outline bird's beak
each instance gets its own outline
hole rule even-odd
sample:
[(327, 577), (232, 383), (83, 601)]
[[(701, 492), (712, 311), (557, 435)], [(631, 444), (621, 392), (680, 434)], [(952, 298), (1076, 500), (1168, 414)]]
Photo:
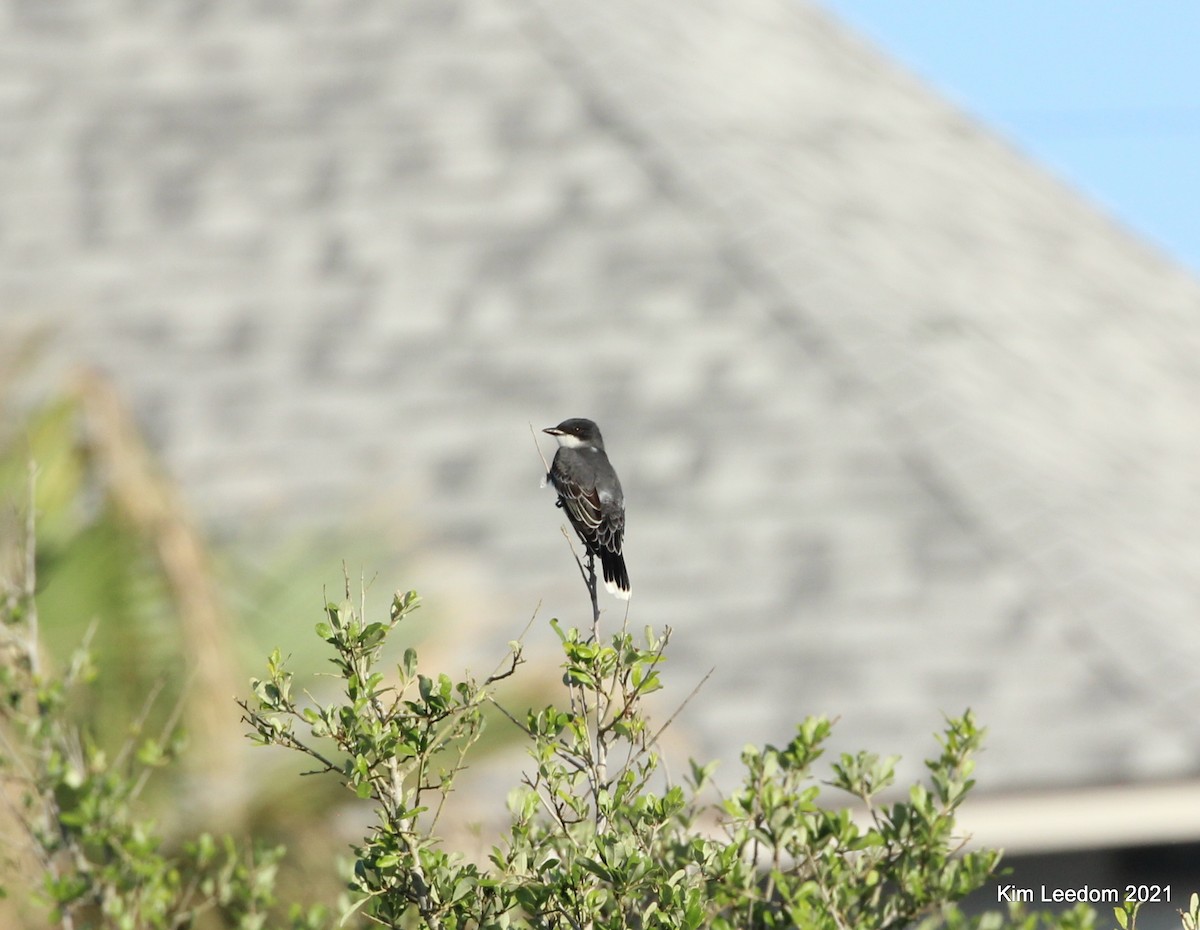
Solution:
[(549, 428), (544, 428), (542, 431), (547, 434), (554, 436), (558, 436), (563, 434), (563, 431), (554, 426)]

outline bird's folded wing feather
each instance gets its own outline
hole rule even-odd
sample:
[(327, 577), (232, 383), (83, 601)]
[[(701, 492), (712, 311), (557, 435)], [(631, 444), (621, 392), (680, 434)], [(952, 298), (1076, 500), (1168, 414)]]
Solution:
[(574, 482), (567, 482), (564, 486), (560, 486), (559, 490), (569, 514), (576, 524), (594, 533), (600, 525), (602, 518), (601, 502), (595, 488), (586, 490)]
[(619, 506), (606, 506), (595, 489), (584, 489), (573, 483), (559, 489), (566, 508), (574, 524), (598, 546), (615, 553), (620, 553), (624, 524), (624, 515)]

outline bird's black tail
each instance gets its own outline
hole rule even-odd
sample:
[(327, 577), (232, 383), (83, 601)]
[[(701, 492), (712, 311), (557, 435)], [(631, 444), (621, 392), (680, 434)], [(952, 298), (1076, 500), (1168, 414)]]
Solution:
[(609, 593), (619, 598), (628, 600), (630, 596), (630, 582), (623, 555), (601, 548), (600, 553), (600, 558), (605, 586)]

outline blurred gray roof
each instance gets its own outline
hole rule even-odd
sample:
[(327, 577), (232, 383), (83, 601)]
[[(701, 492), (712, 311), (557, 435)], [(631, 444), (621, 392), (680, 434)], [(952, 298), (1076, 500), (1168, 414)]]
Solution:
[(746, 740), (784, 742), (805, 712), (841, 714), (839, 745), (902, 753), (917, 766), (945, 712), (973, 706), (992, 732), (980, 775), (986, 790), (1187, 778), (1200, 769), (1200, 534), (1200, 285), (813, 8), (797, 0), (673, 3), (562, 0), (345, 1), (314, 6), (200, 1), (161, 7), (16, 4), (0, 29), (0, 295), (4, 328), (47, 320), (62, 330), (49, 370), (88, 358), (115, 375), (202, 518), (223, 534), (385, 520), (402, 527), (423, 557), (394, 579), (484, 614), (500, 643), (515, 634), (540, 598), (544, 614), (582, 619), (583, 600), (527, 430), (580, 414), (599, 420), (628, 494), (632, 621), (676, 628), (676, 699), (711, 665), (715, 676), (679, 720), (697, 754), (732, 757)]

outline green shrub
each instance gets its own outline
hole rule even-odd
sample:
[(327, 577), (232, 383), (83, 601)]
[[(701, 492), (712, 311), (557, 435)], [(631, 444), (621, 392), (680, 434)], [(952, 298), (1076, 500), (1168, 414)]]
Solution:
[[(272, 885), (282, 848), (243, 848), (231, 838), (202, 834), (178, 850), (168, 850), (156, 823), (140, 813), (140, 797), (152, 774), (176, 762), (183, 740), (172, 715), (156, 732), (147, 726), (155, 694), (146, 699), (142, 713), (128, 723), (126, 739), (116, 752), (107, 751), (75, 720), (79, 705), (97, 678), (86, 640), (61, 670), (43, 660), (35, 586), (33, 533), (29, 526), (21, 558), (0, 587), (0, 766), (6, 801), (4, 894), (16, 889), (63, 929), (108, 928), (115, 930), (173, 930), (186, 927), (230, 927), (253, 930), (266, 926), (276, 906)], [(314, 928), (325, 924), (323, 911), (294, 909), (286, 924), (295, 928)]]
[(387, 621), (368, 621), (350, 599), (330, 606), (316, 633), (329, 645), (343, 692), (334, 702), (301, 701), (278, 651), (243, 709), (257, 741), (300, 752), (376, 809), (376, 824), (354, 849), (353, 909), (383, 927), (476, 928), (802, 928), (846, 930), (911, 927), (1092, 927), (1094, 914), (1085, 907), (1058, 919), (1018, 912), (967, 919), (955, 903), (988, 881), (1000, 859), (995, 851), (963, 851), (954, 813), (972, 788), (972, 758), (983, 736), (971, 712), (945, 722), (940, 754), (927, 762), (928, 781), (911, 786), (902, 801), (880, 802), (880, 793), (893, 784), (895, 760), (863, 752), (833, 761), (829, 786), (857, 807), (827, 806), (813, 768), (832, 726), (824, 717), (804, 720), (787, 746), (745, 750), (743, 781), (726, 799), (708, 803), (712, 766), (693, 763), (683, 784), (666, 779), (657, 752), (659, 734), (644, 712), (643, 697), (662, 687), (661, 674), (670, 633), (620, 631), (602, 641), (550, 621), (562, 647), (563, 701), (525, 712), (499, 708), (527, 740), (530, 762), (523, 783), (508, 796), (512, 824), (483, 864), (443, 847), (435, 832), (451, 789), (484, 725), (494, 683), (522, 665), (522, 646), (515, 641), (500, 673), (481, 681), (422, 674), (411, 648), (395, 670), (381, 667), (387, 637), (419, 604), (413, 592), (395, 597)]
[[(710, 781), (715, 764), (692, 764), (681, 784), (669, 779), (658, 755), (658, 739), (668, 724), (652, 725), (643, 705), (646, 695), (659, 690), (670, 632), (621, 630), (601, 639), (595, 614), (590, 637), (550, 621), (562, 647), (561, 701), (524, 712), (497, 704), (496, 684), (518, 673), (524, 658), (518, 641), (496, 673), (480, 681), (422, 672), (410, 647), (393, 669), (385, 663), (387, 639), (419, 604), (415, 593), (395, 596), (387, 620), (369, 621), (346, 593), (345, 602), (329, 605), (317, 631), (336, 670), (337, 698), (322, 702), (298, 690), (278, 650), (242, 708), (252, 739), (308, 756), (313, 772), (335, 778), (374, 812), (374, 824), (354, 847), (349, 891), (339, 924), (466, 930), (470, 928), (665, 928), (864, 930), (910, 927), (1085, 930), (1096, 926), (1096, 914), (1085, 906), (1058, 917), (1018, 909), (967, 918), (956, 903), (994, 875), (1000, 857), (994, 850), (965, 851), (954, 815), (972, 789), (972, 760), (983, 735), (970, 711), (946, 722), (925, 779), (890, 801), (894, 761), (868, 753), (839, 756), (824, 783), (813, 774), (832, 725), (824, 718), (806, 718), (785, 746), (746, 749), (740, 785), (722, 798)], [(106, 753), (73, 722), (68, 697), (88, 690), (97, 672), (85, 647), (61, 671), (42, 667), (32, 551), (28, 540), (26, 557), (0, 593), (0, 747), (11, 837), (4, 889), (36, 887), (35, 899), (51, 922), (67, 930), (288, 927), (311, 930), (329, 925), (325, 911), (276, 902), (275, 869), (283, 850), (246, 848), (231, 839), (202, 835), (174, 850), (140, 811), (139, 794), (154, 772), (173, 764), (181, 741), (173, 722), (151, 733), (142, 714), (120, 752)], [(482, 862), (445, 848), (436, 831), (487, 720), (513, 728), (527, 744), (530, 759), (522, 783), (509, 794), (510, 825)], [(1115, 914), (1122, 928), (1136, 927), (1136, 907)], [(1183, 927), (1196, 928), (1200, 905), (1194, 896)]]

